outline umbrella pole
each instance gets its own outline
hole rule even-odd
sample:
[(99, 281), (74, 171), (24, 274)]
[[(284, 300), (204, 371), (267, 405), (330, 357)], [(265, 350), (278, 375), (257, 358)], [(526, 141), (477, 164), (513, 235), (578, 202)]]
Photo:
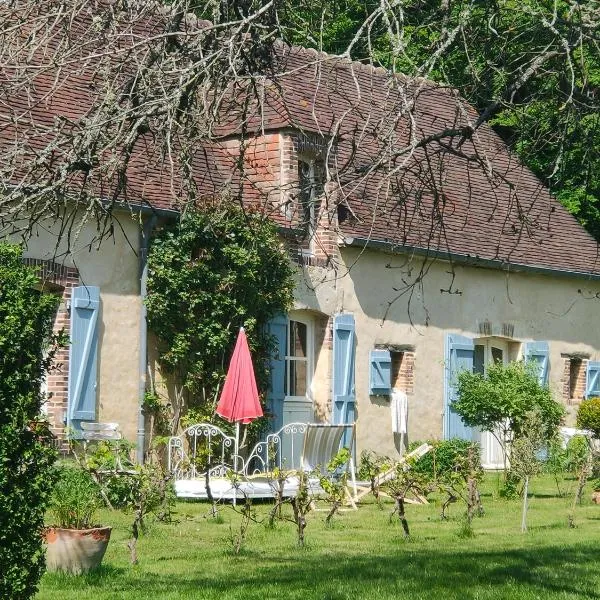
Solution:
[[(236, 421), (235, 434), (235, 444), (234, 448), (235, 452), (234, 459), (234, 469), (237, 473), (238, 462), (239, 458), (239, 441), (240, 425), (239, 421)], [(234, 488), (233, 505), (236, 506), (237, 494), (237, 488)]]

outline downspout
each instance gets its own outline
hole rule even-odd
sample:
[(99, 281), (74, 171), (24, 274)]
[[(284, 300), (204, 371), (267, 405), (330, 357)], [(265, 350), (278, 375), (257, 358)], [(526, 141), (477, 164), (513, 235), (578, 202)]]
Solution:
[(139, 398), (136, 454), (136, 459), (139, 464), (144, 463), (145, 437), (146, 437), (144, 407), (146, 387), (147, 367), (147, 311), (145, 303), (147, 292), (147, 281), (148, 273), (147, 260), (150, 236), (157, 220), (157, 216), (153, 214), (144, 224), (140, 236), (140, 296), (141, 300), (139, 342)]

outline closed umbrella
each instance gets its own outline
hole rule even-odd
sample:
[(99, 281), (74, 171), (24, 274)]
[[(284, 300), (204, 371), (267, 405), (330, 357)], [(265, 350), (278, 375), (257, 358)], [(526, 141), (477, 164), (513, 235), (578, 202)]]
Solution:
[(222, 393), (215, 412), (227, 421), (236, 423), (236, 438), (235, 454), (238, 455), (239, 447), (239, 423), (247, 424), (264, 415), (259, 399), (252, 360), (244, 328), (242, 327), (239, 332), (235, 347), (232, 355)]

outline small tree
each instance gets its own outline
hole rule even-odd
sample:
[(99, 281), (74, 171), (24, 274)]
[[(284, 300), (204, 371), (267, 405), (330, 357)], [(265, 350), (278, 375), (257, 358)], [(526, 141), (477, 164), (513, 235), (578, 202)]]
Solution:
[(345, 467), (348, 463), (350, 459), (350, 451), (346, 448), (341, 448), (328, 464), (326, 468), (326, 472), (319, 475), (320, 484), (326, 495), (325, 498), (330, 505), (330, 509), (325, 521), (326, 525), (331, 525), (333, 517), (343, 505), (347, 492), (347, 485), (348, 473)]
[(462, 418), (466, 425), (477, 427), (490, 432), (496, 437), (504, 450), (505, 464), (505, 476), (507, 471), (508, 442), (520, 437), (526, 426), (528, 413), (534, 409), (540, 416), (541, 436), (547, 441), (553, 438), (564, 414), (563, 406), (554, 400), (548, 387), (540, 384), (536, 372), (532, 365), (521, 362), (513, 362), (507, 365), (498, 362), (488, 366), (486, 375), (461, 371), (458, 376), (458, 398), (453, 404), (453, 408)]
[(527, 528), (528, 493), (530, 479), (539, 473), (541, 469), (540, 452), (546, 447), (545, 425), (542, 417), (537, 409), (528, 412), (525, 416), (519, 437), (511, 445), (511, 470), (519, 476), (524, 482), (522, 495), (523, 501), (521, 531), (526, 532)]
[(0, 597), (18, 600), (30, 598), (35, 594), (44, 566), (41, 532), (52, 486), (52, 467), (56, 454), (50, 445), (52, 436), (46, 423), (39, 419), (43, 396), (41, 390), (42, 380), (50, 365), (60, 337), (51, 335), (54, 314), (58, 304), (58, 297), (38, 291), (39, 281), (34, 270), (22, 265), (20, 247), (0, 243)]
[(441, 519), (447, 519), (446, 510), (450, 504), (460, 499), (465, 503), (467, 520), (466, 525), (470, 529), (473, 517), (478, 512), (483, 514), (478, 489), (478, 484), (482, 478), (483, 474), (480, 457), (480, 448), (478, 444), (460, 439), (455, 439), (428, 442), (433, 446), (430, 451), (415, 462), (413, 469), (420, 473), (432, 483), (437, 489), (446, 494), (446, 499), (442, 504), (442, 510)]
[(412, 493), (418, 495), (427, 493), (430, 483), (430, 479), (427, 475), (412, 468), (416, 461), (414, 458), (406, 461), (398, 461), (393, 466), (394, 476), (387, 480), (382, 486), (385, 491), (395, 500), (395, 506), (393, 511), (390, 515), (390, 524), (396, 513), (402, 526), (405, 539), (411, 536), (405, 510), (406, 498), (407, 494)]
[(360, 461), (360, 466), (358, 474), (359, 478), (370, 481), (370, 490), (379, 508), (382, 508), (380, 493), (380, 489), (382, 484), (380, 476), (390, 469), (391, 463), (390, 458), (386, 456), (377, 454), (368, 450), (362, 450)]

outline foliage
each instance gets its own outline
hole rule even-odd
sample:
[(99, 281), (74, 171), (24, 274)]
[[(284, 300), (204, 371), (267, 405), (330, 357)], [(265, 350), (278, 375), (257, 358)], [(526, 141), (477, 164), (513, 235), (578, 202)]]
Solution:
[(346, 448), (341, 448), (327, 465), (325, 473), (321, 473), (319, 477), (320, 486), (326, 494), (325, 499), (331, 506), (330, 510), (326, 518), (326, 524), (331, 524), (333, 518), (343, 504), (347, 493), (347, 483), (348, 475), (347, 466), (350, 459), (350, 451)]
[(137, 547), (137, 541), (141, 533), (145, 533), (146, 525), (146, 518), (153, 513), (159, 520), (170, 521), (172, 508), (175, 498), (170, 479), (161, 466), (157, 464), (147, 463), (142, 465), (133, 465), (127, 470), (107, 472), (102, 474), (100, 479), (104, 493), (114, 501), (116, 506), (132, 514), (133, 518), (130, 527), (130, 540), (128, 544), (130, 551), (132, 564), (137, 564), (138, 560)]
[(428, 476), (413, 469), (416, 459), (412, 458), (405, 461), (396, 461), (392, 466), (394, 474), (382, 484), (382, 488), (394, 499), (395, 504), (393, 512), (390, 515), (390, 522), (392, 521), (394, 514), (397, 514), (403, 529), (404, 538), (410, 537), (410, 531), (407, 518), (406, 519), (405, 504), (406, 496), (410, 493), (418, 495), (422, 495), (427, 493), (431, 482)]
[(381, 506), (380, 497), (380, 486), (381, 488), (380, 476), (391, 468), (391, 461), (389, 457), (378, 454), (367, 450), (363, 450), (360, 459), (360, 465), (358, 471), (358, 478), (362, 480), (369, 480), (371, 491), (378, 505)]
[[(457, 465), (463, 459), (467, 457), (470, 448), (477, 445), (472, 442), (458, 438), (453, 438), (449, 440), (432, 440), (427, 442), (432, 446), (431, 450), (416, 460), (413, 467), (417, 471), (429, 477), (432, 481), (443, 480), (451, 476), (452, 473), (456, 471)], [(409, 444), (411, 450), (420, 446), (423, 442), (416, 441)]]
[(77, 466), (65, 464), (57, 467), (57, 478), (52, 490), (50, 512), (54, 519), (53, 525), (61, 528), (72, 529), (88, 529), (99, 525), (95, 522), (97, 510), (101, 504), (100, 491), (99, 487), (89, 473)]
[(600, 439), (600, 397), (594, 397), (583, 400), (579, 406), (576, 419), (577, 426), (580, 428), (590, 430), (595, 438)]
[[(442, 504), (442, 519), (447, 518), (446, 511), (449, 505), (460, 499), (466, 504), (466, 519), (463, 529), (463, 534), (467, 535), (470, 530), (472, 518), (476, 510), (482, 514), (477, 486), (483, 476), (480, 458), (481, 451), (478, 444), (457, 438), (447, 440), (435, 440), (428, 442), (432, 447), (430, 451), (417, 459), (411, 468), (421, 474), (430, 484), (441, 492), (446, 494), (446, 499)], [(412, 442), (411, 447), (417, 447), (421, 442)]]
[(543, 424), (543, 435), (545, 440), (550, 440), (554, 436), (564, 414), (563, 406), (553, 399), (549, 388), (540, 384), (533, 368), (528, 364), (521, 362), (513, 362), (506, 365), (498, 362), (489, 366), (485, 375), (463, 371), (458, 374), (457, 400), (453, 403), (453, 408), (468, 426), (474, 426), (490, 432), (503, 431), (502, 439), (498, 440), (505, 445), (509, 431), (515, 439), (520, 436), (527, 421), (527, 413), (532, 410), (538, 411)]
[(188, 210), (177, 223), (161, 230), (153, 241), (148, 258), (149, 271), (147, 304), (149, 325), (159, 340), (159, 358), (162, 366), (179, 380), (190, 393), (194, 401), (207, 414), (213, 414), (219, 389), (223, 382), (229, 357), (234, 345), (239, 328), (244, 325), (253, 357), (259, 388), (265, 389), (266, 363), (270, 341), (264, 327), (271, 317), (286, 310), (291, 303), (293, 286), (291, 265), (278, 237), (276, 226), (260, 214), (242, 210), (236, 203), (225, 200), (196, 210)]
[(0, 597), (19, 600), (29, 598), (35, 594), (44, 563), (41, 535), (44, 515), (49, 499), (53, 477), (52, 466), (57, 454), (51, 446), (53, 437), (46, 422), (39, 417), (43, 398), (40, 390), (44, 375), (49, 370), (57, 345), (62, 342), (61, 336), (51, 336), (54, 314), (58, 304), (58, 297), (39, 291), (39, 281), (34, 269), (24, 267), (21, 262), (21, 248), (0, 242)]

